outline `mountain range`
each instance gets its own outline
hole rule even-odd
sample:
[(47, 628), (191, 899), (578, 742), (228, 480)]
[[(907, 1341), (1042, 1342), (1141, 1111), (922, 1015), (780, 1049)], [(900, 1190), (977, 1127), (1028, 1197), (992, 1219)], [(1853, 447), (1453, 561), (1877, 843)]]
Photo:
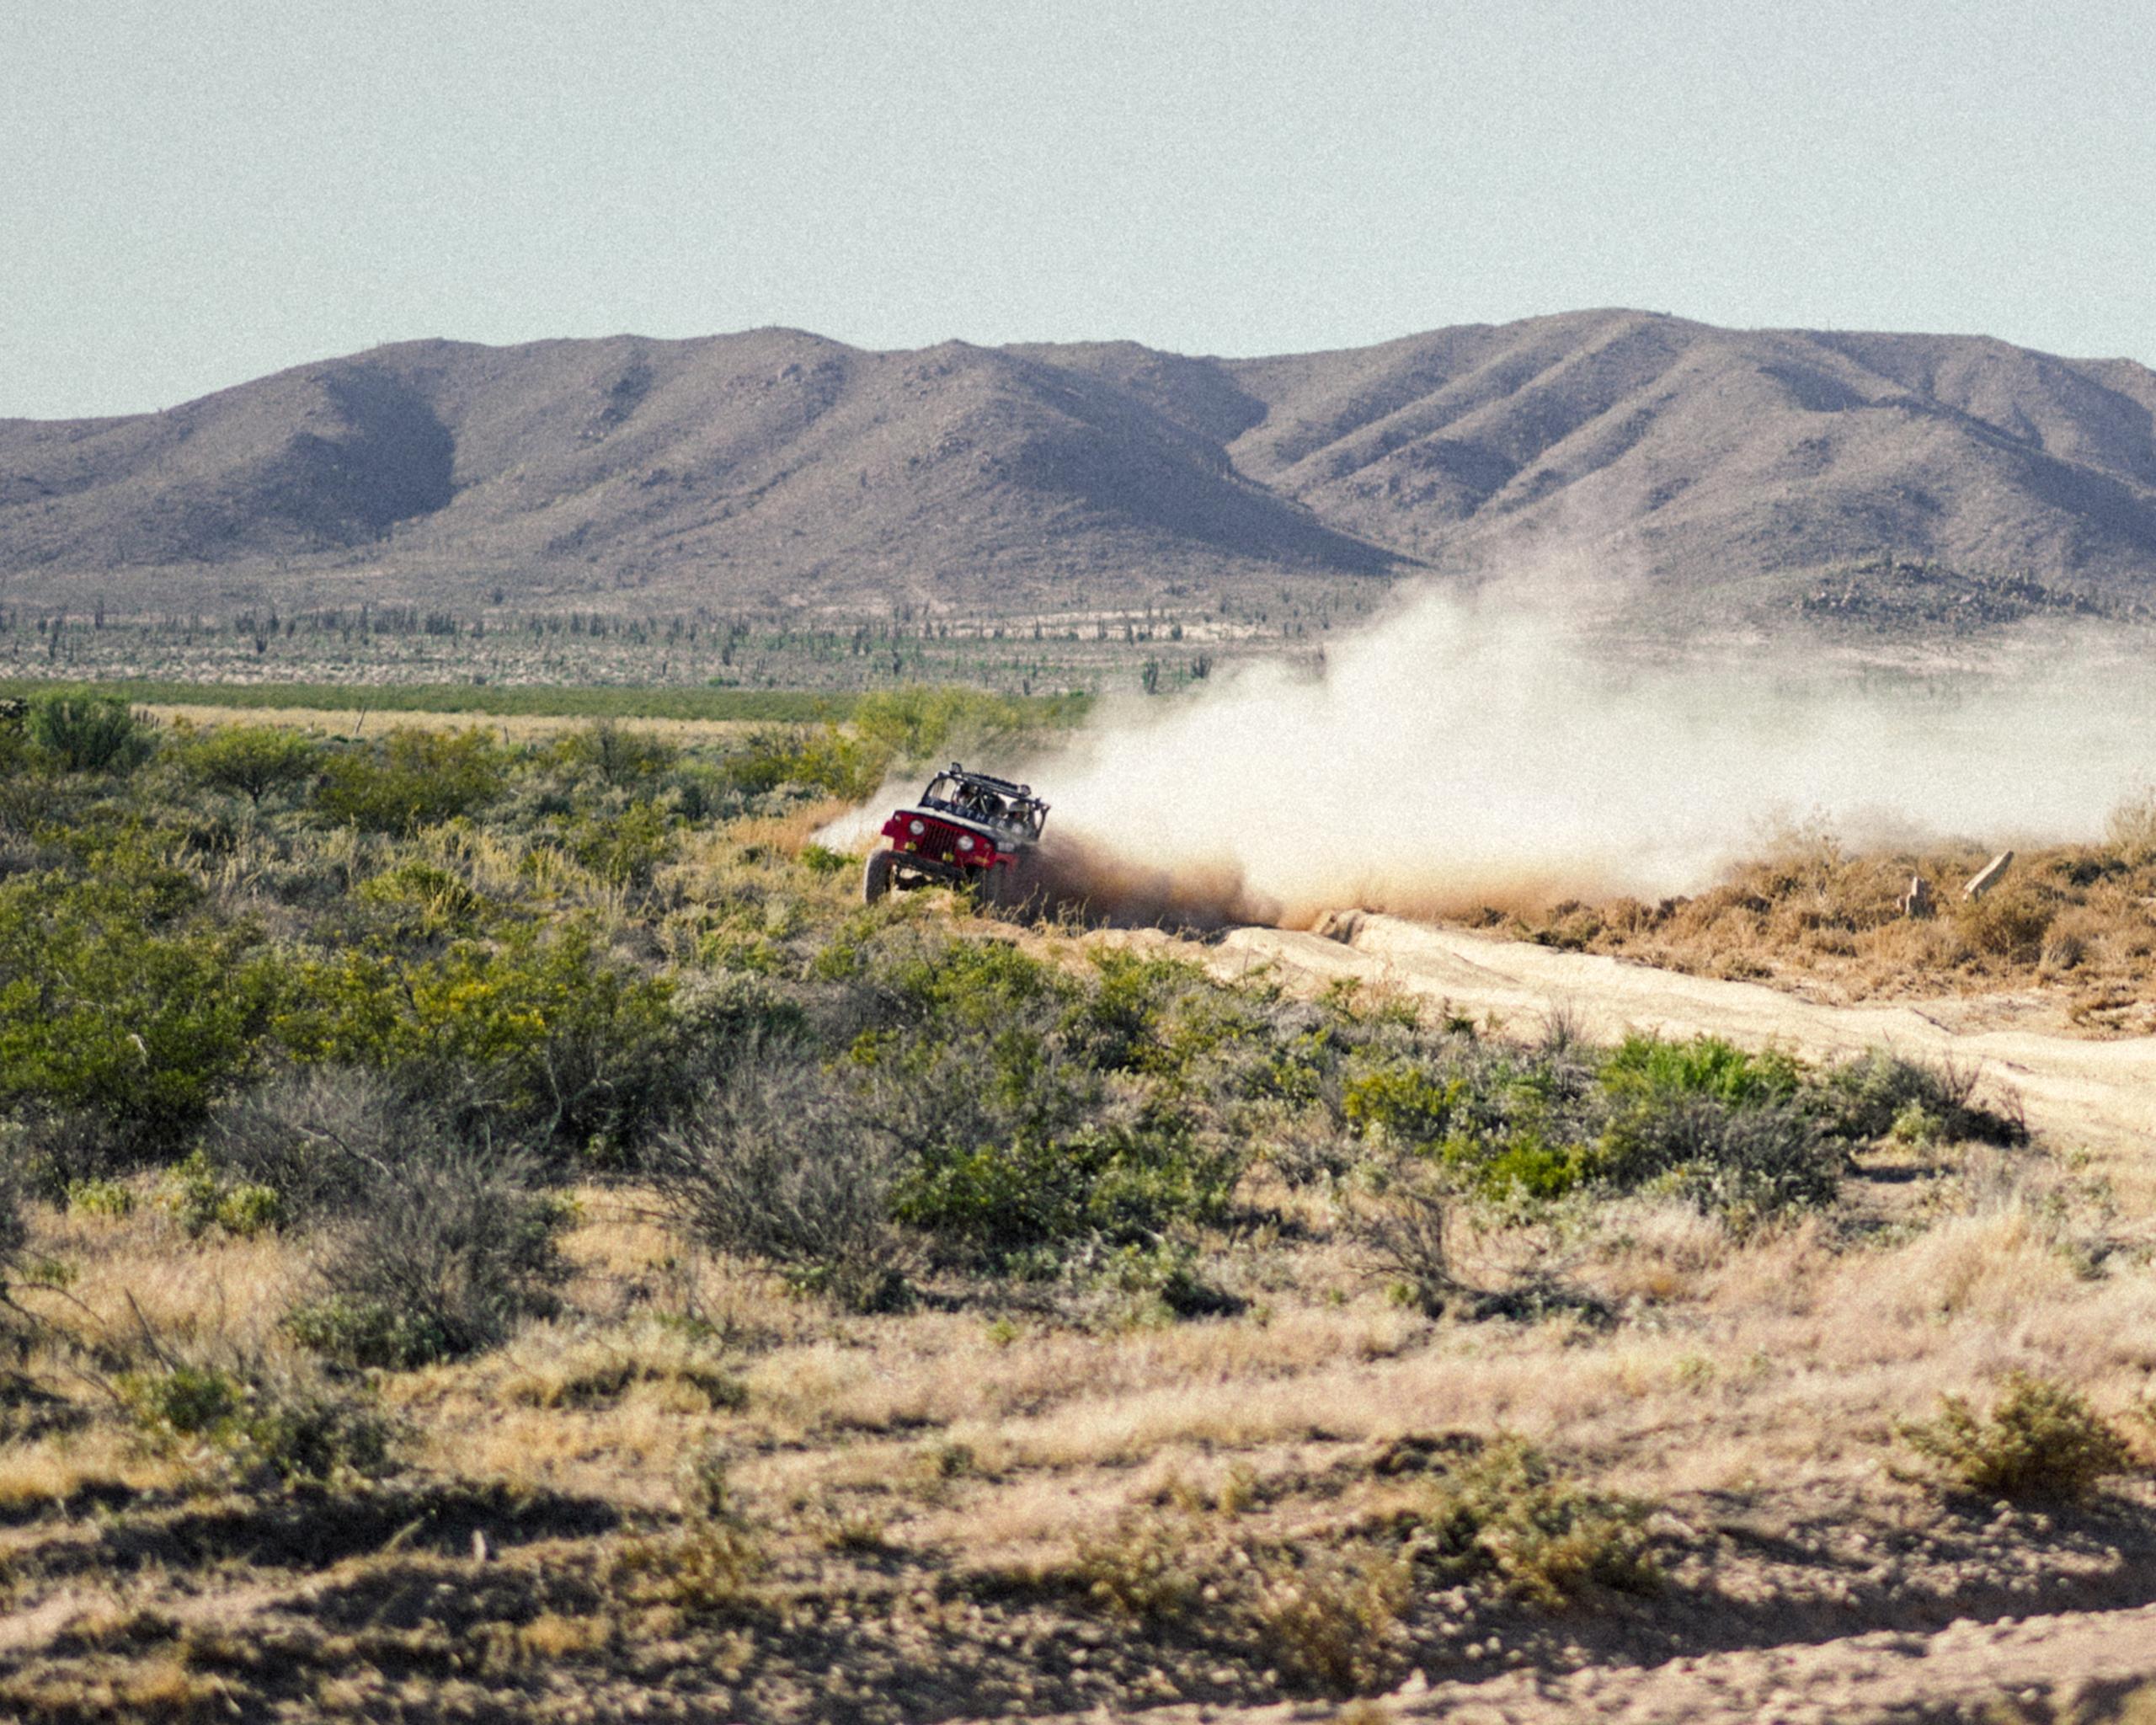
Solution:
[(626, 337), (500, 347), (424, 339), (300, 366), (156, 414), (77, 421), (0, 420), (0, 597), (177, 607), (253, 590), (620, 606), (931, 605), (1001, 613), (1113, 606), (1251, 587), (1545, 571), (1681, 619), (1768, 606), (1853, 605), (1860, 585), (2022, 608), (2141, 609), (2156, 596), (2156, 372), (2128, 360), (2068, 360), (1981, 337), (1726, 329), (1657, 313), (1608, 310), (1447, 328), (1363, 349), (1273, 358), (1193, 358), (1123, 342), (873, 351), (787, 328), (674, 341)]

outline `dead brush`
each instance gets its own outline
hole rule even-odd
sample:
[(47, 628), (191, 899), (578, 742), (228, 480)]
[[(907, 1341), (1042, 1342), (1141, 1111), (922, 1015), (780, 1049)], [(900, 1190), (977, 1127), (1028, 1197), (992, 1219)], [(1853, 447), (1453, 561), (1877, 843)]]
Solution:
[(1175, 1509), (1126, 1514), (1102, 1539), (1082, 1541), (1064, 1574), (1096, 1608), (1155, 1631), (1179, 1626), (1249, 1646), (1291, 1685), (1346, 1696), (1370, 1692), (1396, 1677), (1403, 1664), (1406, 1616), (1413, 1593), (1412, 1557), (1399, 1546), (1304, 1541), (1271, 1545), (1248, 1535), (1222, 1538), (1194, 1494), (1177, 1493)]
[(1130, 1621), (1157, 1626), (1182, 1622), (1195, 1613), (1214, 1581), (1214, 1565), (1208, 1564), (1202, 1530), (1190, 1514), (1153, 1511), (1126, 1514), (1102, 1538), (1081, 1540), (1065, 1574), (1091, 1604)]
[(1588, 1487), (1566, 1476), (1530, 1444), (1506, 1436), (1489, 1443), (1431, 1478), (1421, 1503), (1403, 1517), (1402, 1527), (1412, 1557), (1448, 1578), (1494, 1584), (1499, 1590), (1549, 1608), (1566, 1607), (1600, 1588), (1638, 1594), (1654, 1592), (1661, 1578), (1644, 1527), (1652, 1506)]
[(1396, 1680), (1406, 1664), (1405, 1617), (1414, 1591), (1412, 1560), (1401, 1551), (1324, 1546), (1270, 1554), (1254, 1562), (1255, 1589), (1245, 1609), (1264, 1653), (1289, 1683), (1347, 1696), (1374, 1692)]
[(1409, 1177), (1395, 1183), (1387, 1191), (1351, 1212), (1349, 1226), (1360, 1252), (1364, 1274), (1396, 1290), (1403, 1302), (1434, 1318), (1467, 1291), (1454, 1272), (1451, 1247), (1454, 1197), (1433, 1178)]

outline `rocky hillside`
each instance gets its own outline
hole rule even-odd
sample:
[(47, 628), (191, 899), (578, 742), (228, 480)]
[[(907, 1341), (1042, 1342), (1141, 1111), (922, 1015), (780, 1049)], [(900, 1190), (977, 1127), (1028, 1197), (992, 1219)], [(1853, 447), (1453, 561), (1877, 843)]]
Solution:
[(287, 371), (154, 415), (77, 422), (0, 421), (0, 597), (113, 592), (181, 605), (253, 579), (408, 598), (509, 588), (525, 601), (638, 594), (638, 603), (947, 604), (979, 609), (1070, 608), (1263, 583), (1363, 580), (1401, 571), (1546, 571), (1685, 617), (1769, 606), (1846, 617), (1925, 615), (1945, 571), (1991, 612), (2132, 608), (2156, 595), (2156, 373), (2127, 360), (2068, 360), (1980, 338), (1725, 330), (1668, 317), (1614, 310), (1442, 330), (1364, 350), (1251, 360), (1187, 358), (1125, 343), (877, 353), (776, 328), (677, 343), (623, 338), (494, 349), (438, 340), (400, 344)]

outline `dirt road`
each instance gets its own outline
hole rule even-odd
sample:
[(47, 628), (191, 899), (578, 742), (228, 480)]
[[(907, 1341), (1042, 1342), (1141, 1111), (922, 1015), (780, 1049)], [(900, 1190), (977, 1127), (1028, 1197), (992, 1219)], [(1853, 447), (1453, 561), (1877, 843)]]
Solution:
[(2156, 1147), (2156, 1039), (2095, 1042), (2019, 1030), (1958, 1028), (1968, 1017), (1968, 1002), (1842, 1007), (1816, 1003), (1757, 984), (1678, 975), (1604, 956), (1572, 953), (1377, 915), (1350, 913), (1341, 927), (1346, 939), (1258, 927), (1232, 930), (1207, 951), (1211, 969), (1230, 977), (1267, 966), (1319, 983), (1345, 977), (1387, 984), (1517, 1030), (1534, 1028), (1564, 1012), (1592, 1038), (1614, 1038), (1631, 1029), (1682, 1037), (1710, 1033), (1752, 1046), (1776, 1045), (1809, 1057), (1833, 1057), (1883, 1044), (1898, 1052), (1980, 1064), (1987, 1085), (2018, 1092), (2032, 1127), (2062, 1143), (2138, 1156)]
[[(1596, 1666), (1566, 1674), (1522, 1669), (1481, 1681), (1427, 1684), (1418, 1677), (1377, 1706), (1348, 1716), (1366, 1721), (1446, 1721), (1448, 1725), (1575, 1725), (1589, 1719), (1645, 1725), (1914, 1725), (1916, 1722), (1985, 1722), (1985, 1725), (2060, 1721), (2144, 1725), (2156, 1712), (2145, 1685), (2156, 1671), (2156, 1607), (2106, 1613), (2068, 1614), (1984, 1623), (1964, 1620), (1929, 1636), (1881, 1631), (1836, 1641), (1704, 1655), (1647, 1669)], [(1274, 1725), (1342, 1717), (1342, 1708), (1304, 1702), (1241, 1712), (1177, 1707), (1145, 1712), (1147, 1725)]]

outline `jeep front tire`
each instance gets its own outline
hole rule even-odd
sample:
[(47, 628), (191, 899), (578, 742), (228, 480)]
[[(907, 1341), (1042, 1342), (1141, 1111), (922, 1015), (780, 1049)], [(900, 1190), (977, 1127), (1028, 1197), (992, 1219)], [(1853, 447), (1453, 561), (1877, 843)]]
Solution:
[(893, 870), (897, 860), (895, 853), (887, 849), (879, 849), (870, 853), (865, 863), (862, 879), (862, 898), (865, 904), (873, 905), (890, 889)]

